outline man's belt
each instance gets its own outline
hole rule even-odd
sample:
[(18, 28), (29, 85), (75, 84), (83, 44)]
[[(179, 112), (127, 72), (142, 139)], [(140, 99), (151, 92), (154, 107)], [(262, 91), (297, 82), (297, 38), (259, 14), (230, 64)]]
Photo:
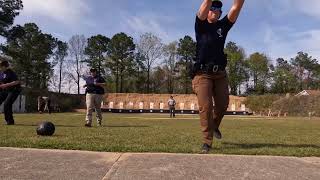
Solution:
[(208, 64), (204, 64), (196, 63), (194, 65), (194, 72), (199, 73), (197, 72), (208, 73), (216, 73), (220, 71), (225, 71), (225, 66), (223, 65)]

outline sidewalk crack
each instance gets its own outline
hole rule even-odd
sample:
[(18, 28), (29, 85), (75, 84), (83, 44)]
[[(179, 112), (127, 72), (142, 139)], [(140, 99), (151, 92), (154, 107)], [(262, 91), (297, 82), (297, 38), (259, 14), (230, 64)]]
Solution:
[(103, 178), (102, 179), (102, 180), (106, 180), (111, 179), (111, 177), (112, 173), (116, 171), (118, 168), (118, 163), (120, 159), (125, 153), (121, 153), (119, 156), (108, 171), (107, 172)]

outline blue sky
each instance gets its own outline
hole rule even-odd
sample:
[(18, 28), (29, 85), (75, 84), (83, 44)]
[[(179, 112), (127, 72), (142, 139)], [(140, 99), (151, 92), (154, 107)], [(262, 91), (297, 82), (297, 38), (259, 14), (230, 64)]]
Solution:
[[(124, 32), (132, 36), (137, 40), (142, 33), (151, 32), (159, 36), (166, 43), (177, 40), (185, 35), (189, 35), (194, 37), (194, 23), (195, 15), (202, 1), (203, 0), (163, 0), (159, 1), (149, 0), (138, 0), (134, 1), (124, 0), (23, 0), (25, 8), (16, 20), (16, 24), (23, 24), (29, 22), (35, 22), (44, 32), (49, 33), (62, 40), (67, 41), (73, 34), (83, 34), (87, 37), (98, 34), (102, 34), (111, 37), (116, 33), (120, 32)], [(283, 57), (287, 59), (295, 56), (298, 51), (303, 51), (308, 53), (315, 58), (320, 59), (320, 0), (309, 0), (305, 1), (297, 0), (246, 0), (242, 13), (233, 29), (230, 32), (227, 40), (235, 42), (244, 48), (248, 54), (258, 51), (266, 54), (271, 58)], [(224, 15), (228, 11), (233, 1), (231, 0), (224, 0)]]

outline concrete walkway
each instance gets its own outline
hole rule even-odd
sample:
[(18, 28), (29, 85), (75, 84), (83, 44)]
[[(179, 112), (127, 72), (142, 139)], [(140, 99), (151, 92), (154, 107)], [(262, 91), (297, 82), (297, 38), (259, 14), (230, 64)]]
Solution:
[(169, 179), (179, 179), (183, 180), (190, 179), (202, 179), (206, 180), (211, 179), (254, 179), (277, 180), (281, 179), (298, 180), (320, 180), (320, 158), (273, 157), (269, 156), (249, 156), (203, 155), (173, 154), (142, 153), (140, 154), (132, 153), (113, 153), (78, 151), (46, 150), (7, 148), (0, 148), (0, 179), (39, 179), (43, 180), (64, 179), (68, 180), (72, 179), (77, 180), (94, 180), (109, 179), (116, 180), (128, 179), (132, 180)]

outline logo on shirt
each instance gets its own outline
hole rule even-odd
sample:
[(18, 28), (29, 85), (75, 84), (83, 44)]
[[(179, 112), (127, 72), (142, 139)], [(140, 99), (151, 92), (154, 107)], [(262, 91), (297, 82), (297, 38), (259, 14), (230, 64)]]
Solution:
[(222, 33), (222, 29), (220, 27), (217, 31), (217, 33), (219, 36), (219, 38), (222, 38), (223, 37)]

